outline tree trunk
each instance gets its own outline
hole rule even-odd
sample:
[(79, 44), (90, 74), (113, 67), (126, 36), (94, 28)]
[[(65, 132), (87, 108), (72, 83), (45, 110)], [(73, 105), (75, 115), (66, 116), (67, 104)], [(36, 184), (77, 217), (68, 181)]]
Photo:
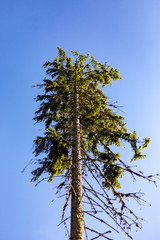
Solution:
[(73, 152), (72, 173), (72, 188), (71, 209), (71, 235), (70, 240), (84, 240), (84, 222), (83, 207), (82, 186), (82, 179), (81, 158), (81, 151), (80, 134), (80, 130), (79, 109), (79, 98), (77, 82), (75, 79), (74, 88), (74, 110), (73, 131)]

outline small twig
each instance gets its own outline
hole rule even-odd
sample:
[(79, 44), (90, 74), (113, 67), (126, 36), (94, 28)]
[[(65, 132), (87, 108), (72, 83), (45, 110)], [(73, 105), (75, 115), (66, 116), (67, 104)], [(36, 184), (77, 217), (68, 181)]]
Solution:
[(55, 198), (50, 202), (49, 206), (51, 206), (52, 203), (59, 198), (66, 196), (66, 194), (64, 194), (60, 196)]
[[(102, 234), (88, 227), (85, 227), (86, 229), (99, 235), (100, 237), (100, 235), (105, 238), (109, 240), (114, 240), (105, 236), (103, 235), (105, 234)], [(92, 238), (91, 240), (93, 240)]]
[(38, 185), (43, 181), (47, 179), (49, 179), (49, 177), (46, 177), (42, 179), (35, 184), (35, 187), (37, 187), (37, 185)]
[(88, 211), (85, 211), (83, 212), (98, 220), (108, 226), (108, 224), (102, 219), (92, 214)]
[[(111, 233), (111, 231), (107, 231), (107, 232), (100, 234), (96, 237), (95, 237), (90, 240), (94, 240), (105, 234)], [(112, 240), (113, 240), (113, 239), (112, 238)]]
[(86, 238), (86, 240), (90, 240), (88, 238), (87, 230), (86, 229), (85, 220), (84, 223), (84, 227)]
[(57, 226), (59, 226), (63, 223), (65, 223), (63, 222), (71, 218), (71, 217), (72, 216), (68, 217), (59, 223)]

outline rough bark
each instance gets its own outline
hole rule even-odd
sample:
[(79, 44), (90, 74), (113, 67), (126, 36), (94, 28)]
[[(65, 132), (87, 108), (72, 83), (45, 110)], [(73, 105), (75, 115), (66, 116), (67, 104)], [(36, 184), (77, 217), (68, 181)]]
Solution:
[(77, 82), (75, 79), (74, 94), (74, 111), (73, 132), (73, 151), (72, 180), (72, 188), (71, 209), (71, 235), (70, 240), (84, 240), (84, 223), (83, 208), (82, 187), (82, 176), (81, 161), (80, 136), (80, 130), (79, 109), (79, 99)]

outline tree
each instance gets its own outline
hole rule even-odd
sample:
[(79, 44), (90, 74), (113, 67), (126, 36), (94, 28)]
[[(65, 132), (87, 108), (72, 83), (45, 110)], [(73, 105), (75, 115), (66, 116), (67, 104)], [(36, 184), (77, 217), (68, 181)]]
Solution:
[[(45, 126), (44, 132), (42, 136), (38, 136), (34, 142), (34, 153), (36, 157), (43, 156), (35, 160), (39, 167), (32, 171), (32, 182), (38, 181), (42, 174), (46, 173), (48, 176), (48, 181), (51, 182), (55, 176), (60, 176), (63, 180), (57, 187), (57, 193), (65, 191), (66, 200), (63, 208), (62, 221), (67, 228), (66, 220), (70, 218), (65, 219), (65, 212), (71, 197), (71, 228), (69, 236), (70, 240), (80, 240), (84, 239), (84, 233), (87, 240), (89, 230), (97, 235), (94, 239), (101, 237), (111, 239), (106, 235), (113, 230), (119, 232), (113, 225), (106, 222), (105, 215), (101, 216), (101, 211), (111, 218), (114, 223), (130, 237), (129, 229), (133, 227), (141, 228), (141, 222), (142, 218), (138, 217), (127, 205), (127, 199), (133, 199), (139, 202), (144, 201), (142, 197), (144, 193), (138, 192), (133, 192), (125, 193), (120, 191), (121, 188), (119, 179), (126, 173), (129, 173), (133, 179), (142, 178), (150, 182), (155, 182), (152, 175), (146, 176), (140, 171), (134, 171), (130, 163), (127, 163), (120, 159), (120, 153), (116, 150), (121, 146), (121, 142), (129, 144), (133, 152), (132, 162), (145, 157), (141, 151), (148, 146), (150, 139), (146, 138), (141, 141), (139, 140), (135, 131), (128, 133), (124, 117), (120, 116), (114, 111), (119, 108), (115, 104), (109, 103), (107, 98), (103, 93), (102, 88), (121, 78), (117, 69), (110, 67), (107, 63), (103, 64), (96, 61), (94, 57), (89, 55), (82, 55), (77, 52), (72, 51), (73, 58), (67, 57), (66, 53), (62, 48), (58, 48), (58, 55), (53, 62), (46, 62), (43, 67), (47, 69), (43, 83), (35, 86), (43, 89), (44, 92), (36, 97), (36, 101), (41, 103), (35, 114), (34, 120), (37, 122), (44, 122)], [(84, 218), (86, 214), (106, 225), (107, 230), (104, 234), (86, 225)], [(86, 205), (86, 210), (83, 209)]]

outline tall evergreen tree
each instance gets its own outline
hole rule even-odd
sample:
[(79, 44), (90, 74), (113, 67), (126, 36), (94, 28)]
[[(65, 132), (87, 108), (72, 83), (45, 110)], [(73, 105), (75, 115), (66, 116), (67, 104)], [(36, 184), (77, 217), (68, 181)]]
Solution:
[[(44, 122), (45, 126), (44, 133), (36, 138), (34, 152), (36, 157), (42, 156), (35, 161), (38, 163), (38, 168), (33, 171), (32, 182), (39, 181), (40, 176), (45, 172), (48, 176), (48, 181), (51, 182), (56, 175), (62, 176), (62, 181), (57, 188), (57, 193), (64, 190), (66, 198), (65, 204), (63, 208), (62, 221), (67, 228), (66, 220), (71, 218), (71, 229), (69, 235), (70, 240), (84, 240), (84, 234), (87, 240), (89, 230), (97, 235), (94, 239), (101, 237), (110, 239), (107, 234), (113, 230), (118, 232), (114, 225), (108, 223), (106, 220), (109, 216), (117, 226), (121, 229), (130, 237), (129, 229), (133, 227), (141, 228), (141, 219), (127, 205), (127, 201), (131, 198), (137, 201), (143, 201), (141, 192), (133, 192), (125, 193), (120, 191), (121, 186), (119, 180), (125, 173), (129, 173), (133, 179), (139, 178), (143, 178), (151, 182), (155, 182), (152, 176), (146, 176), (140, 171), (134, 171), (129, 163), (145, 157), (140, 150), (147, 147), (150, 139), (139, 140), (135, 131), (131, 133), (127, 132), (126, 124), (123, 117), (116, 114), (117, 106), (108, 102), (108, 100), (101, 89), (107, 85), (112, 85), (112, 81), (120, 79), (118, 70), (111, 67), (106, 64), (99, 63), (93, 56), (80, 54), (72, 51), (73, 58), (67, 57), (66, 53), (62, 48), (58, 48), (59, 55), (51, 62), (46, 62), (43, 67), (46, 68), (46, 76), (41, 84), (35, 85), (40, 88), (43, 88), (44, 92), (36, 97), (36, 101), (41, 103), (35, 114), (34, 120), (37, 122)], [(121, 146), (121, 143), (129, 143), (133, 152), (133, 156), (128, 163), (124, 162), (120, 157), (120, 153), (112, 150)], [(84, 218), (85, 214), (96, 219), (107, 227), (107, 231), (103, 233), (86, 225)], [(65, 220), (64, 214), (71, 197), (71, 216)], [(101, 216), (101, 211), (106, 214), (107, 218), (103, 215)], [(83, 208), (86, 203), (86, 210)]]

